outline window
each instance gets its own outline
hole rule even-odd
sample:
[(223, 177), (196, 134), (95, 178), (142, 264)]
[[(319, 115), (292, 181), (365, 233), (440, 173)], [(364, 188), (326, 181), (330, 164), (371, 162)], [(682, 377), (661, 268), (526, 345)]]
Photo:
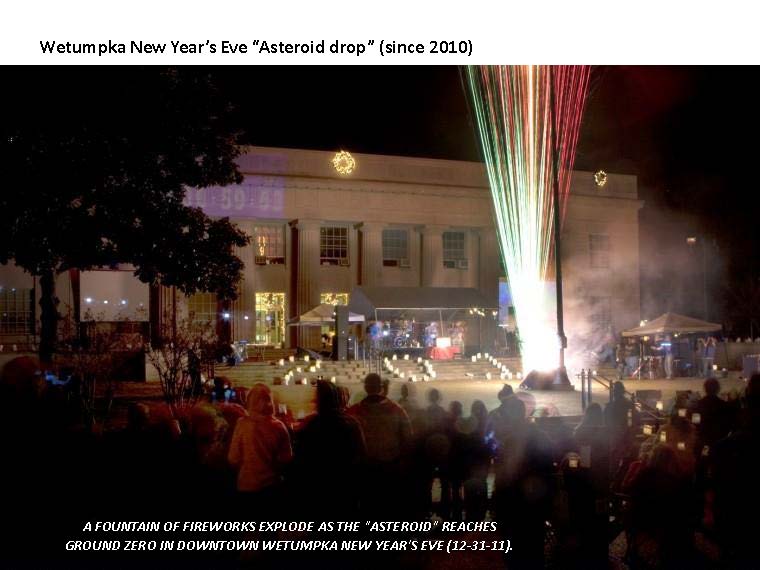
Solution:
[(0, 286), (0, 334), (29, 335), (33, 333), (33, 315), (32, 310), (33, 304), (32, 300), (33, 290), (24, 288), (17, 289), (13, 288), (7, 289)]
[(608, 235), (600, 234), (589, 234), (589, 243), (590, 265), (593, 268), (608, 268), (610, 264), (610, 243)]
[(409, 267), (409, 247), (408, 238), (409, 232), (405, 229), (387, 229), (382, 232), (383, 266)]
[(255, 330), (255, 343), (261, 345), (266, 345), (278, 347), (284, 346), (285, 336), (285, 292), (261, 292), (255, 294), (255, 309), (256, 313)]
[(285, 264), (285, 244), (283, 226), (254, 226), (254, 253), (256, 263), (261, 265), (268, 264)]
[(338, 293), (329, 292), (325, 293), (320, 293), (320, 304), (343, 305), (348, 305), (349, 299), (349, 293)]
[(348, 228), (344, 227), (322, 227), (320, 230), (320, 262), (324, 265), (338, 265), (349, 266), (348, 237)]
[(590, 317), (591, 322), (595, 334), (606, 332), (612, 330), (612, 322), (611, 297), (589, 297)]
[(449, 268), (467, 269), (468, 263), (465, 247), (465, 232), (457, 231), (450, 231), (442, 233), (443, 247), (443, 263), (444, 267)]
[(217, 322), (218, 302), (216, 294), (212, 293), (196, 293), (188, 298), (187, 306), (190, 317), (194, 322), (215, 324)]

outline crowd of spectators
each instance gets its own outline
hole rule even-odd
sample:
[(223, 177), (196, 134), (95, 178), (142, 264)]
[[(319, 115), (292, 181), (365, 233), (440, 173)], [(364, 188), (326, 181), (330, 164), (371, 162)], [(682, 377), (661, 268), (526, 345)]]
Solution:
[[(500, 405), (491, 411), (477, 399), (466, 412), (458, 400), (442, 406), (441, 388), (430, 389), (420, 403), (413, 384), (403, 384), (398, 402), (387, 396), (388, 385), (375, 373), (364, 378), (365, 398), (350, 406), (348, 389), (323, 380), (316, 383), (316, 412), (295, 425), (279, 417), (269, 386), (257, 383), (246, 394), (244, 403), (198, 403), (177, 422), (169, 416), (160, 419), (143, 403), (130, 406), (127, 428), (106, 436), (94, 454), (91, 445), (75, 456), (58, 451), (61, 465), (76, 465), (71, 476), (51, 472), (36, 476), (69, 487), (70, 497), (80, 493), (98, 496), (111, 505), (143, 512), (162, 502), (195, 514), (200, 510), (254, 518), (322, 520), (421, 520), (432, 517), (458, 521), (496, 520), (500, 532), (516, 546), (505, 558), (507, 568), (607, 568), (612, 541), (625, 536), (625, 560), (631, 568), (694, 568), (709, 561), (728, 567), (753, 567), (757, 560), (752, 521), (758, 510), (756, 481), (760, 419), (760, 375), (749, 379), (742, 399), (730, 403), (720, 397), (720, 383), (712, 377), (704, 382), (704, 397), (677, 401), (671, 413), (656, 415), (632, 401), (622, 383), (614, 383), (609, 404), (590, 404), (574, 432), (562, 418), (537, 418), (528, 396), (505, 385), (498, 394)], [(20, 444), (14, 461), (41, 462)], [(88, 484), (81, 477), (88, 469), (101, 474)], [(704, 553), (703, 541), (716, 546), (714, 553)]]
[[(425, 404), (417, 402), (412, 385), (404, 384), (398, 403), (389, 399), (379, 376), (370, 373), (365, 380), (366, 398), (348, 408), (345, 389), (321, 380), (317, 385), (318, 409), (292, 437), (295, 455), (290, 463), (290, 442), (262, 436), (260, 441), (271, 441), (270, 456), (282, 475), (275, 492), (297, 500), (298, 509), (337, 516), (390, 519), (436, 516), (451, 520), (496, 520), (502, 533), (520, 547), (507, 558), (511, 568), (543, 568), (550, 547), (559, 556), (558, 567), (607, 568), (610, 544), (617, 536), (624, 535), (627, 547), (625, 558), (631, 567), (657, 568), (696, 567), (707, 562), (703, 542), (719, 547), (711, 561), (734, 567), (751, 567), (755, 551), (750, 538), (756, 495), (752, 476), (756, 472), (760, 376), (750, 379), (743, 400), (730, 403), (720, 397), (720, 383), (712, 377), (704, 382), (704, 396), (696, 400), (677, 399), (669, 416), (637, 406), (620, 382), (613, 385), (609, 404), (591, 404), (572, 434), (562, 422), (549, 423), (531, 416), (525, 405), (531, 401), (506, 384), (499, 393), (500, 405), (489, 413), (482, 401), (474, 401), (467, 416), (457, 400), (444, 409), (439, 388), (427, 391)], [(230, 448), (230, 461), (238, 465), (240, 451)], [(266, 486), (255, 493), (272, 493), (274, 486)], [(254, 446), (247, 447), (249, 455), (258, 461)], [(239, 423), (232, 444), (244, 424)], [(239, 491), (251, 491), (239, 483)]]

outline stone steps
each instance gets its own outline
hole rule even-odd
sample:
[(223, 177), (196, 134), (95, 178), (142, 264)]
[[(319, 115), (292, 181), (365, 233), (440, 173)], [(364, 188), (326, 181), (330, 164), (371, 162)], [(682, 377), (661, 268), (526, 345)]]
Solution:
[[(419, 363), (417, 359), (395, 359), (389, 358), (384, 367), (384, 373), (399, 379), (407, 379), (411, 377), (422, 379), (432, 371), (435, 380), (496, 380), (500, 379), (503, 365), (507, 367), (513, 378), (517, 378), (520, 363), (519, 359), (509, 358), (496, 359), (496, 364), (485, 358), (473, 360), (448, 360), (442, 361), (432, 360), (423, 360)], [(392, 370), (387, 367), (392, 366)]]
[(327, 379), (335, 377), (337, 382), (350, 384), (362, 382), (368, 371), (360, 361), (336, 362), (320, 361), (320, 367), (316, 368), (315, 360), (305, 361), (301, 360), (292, 362), (286, 359), (282, 365), (258, 362), (247, 362), (232, 366), (223, 365), (215, 367), (215, 377), (224, 377), (233, 385), (246, 387), (258, 382), (262, 382), (271, 385), (280, 382), (288, 373), (293, 372), (289, 384), (294, 384), (305, 379), (307, 384), (321, 376)]

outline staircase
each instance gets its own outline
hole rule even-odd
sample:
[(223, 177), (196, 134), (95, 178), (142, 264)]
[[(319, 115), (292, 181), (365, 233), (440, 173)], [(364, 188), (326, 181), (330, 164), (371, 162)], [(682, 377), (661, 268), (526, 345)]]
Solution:
[(410, 381), (483, 380), (504, 380), (519, 379), (521, 375), (521, 364), (519, 358), (497, 358), (481, 355), (481, 358), (457, 360), (428, 360), (420, 358), (387, 358), (383, 364), (383, 375), (388, 378)]
[(287, 359), (296, 353), (295, 349), (278, 348), (267, 346), (248, 345), (246, 348), (247, 358), (248, 361), (261, 362), (275, 362), (281, 359), (289, 360)]
[(225, 377), (233, 386), (248, 388), (254, 384), (260, 382), (268, 385), (283, 384), (293, 385), (302, 383), (309, 384), (320, 376), (327, 380), (335, 379), (336, 383), (343, 384), (357, 384), (361, 382), (369, 371), (364, 365), (363, 361), (335, 361), (294, 359), (291, 363), (288, 356), (274, 361), (266, 361), (262, 362), (248, 361), (235, 366), (219, 365), (215, 366), (215, 377)]

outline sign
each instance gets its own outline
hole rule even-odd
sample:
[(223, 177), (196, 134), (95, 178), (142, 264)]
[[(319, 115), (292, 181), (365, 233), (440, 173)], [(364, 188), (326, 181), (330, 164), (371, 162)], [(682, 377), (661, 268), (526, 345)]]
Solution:
[(188, 188), (185, 195), (184, 204), (190, 207), (198, 207), (211, 217), (254, 218), (277, 218), (282, 217), (284, 209), (285, 179), (279, 176), (267, 175), (250, 175), (245, 177), (243, 183), (238, 185), (218, 186), (203, 188)]

